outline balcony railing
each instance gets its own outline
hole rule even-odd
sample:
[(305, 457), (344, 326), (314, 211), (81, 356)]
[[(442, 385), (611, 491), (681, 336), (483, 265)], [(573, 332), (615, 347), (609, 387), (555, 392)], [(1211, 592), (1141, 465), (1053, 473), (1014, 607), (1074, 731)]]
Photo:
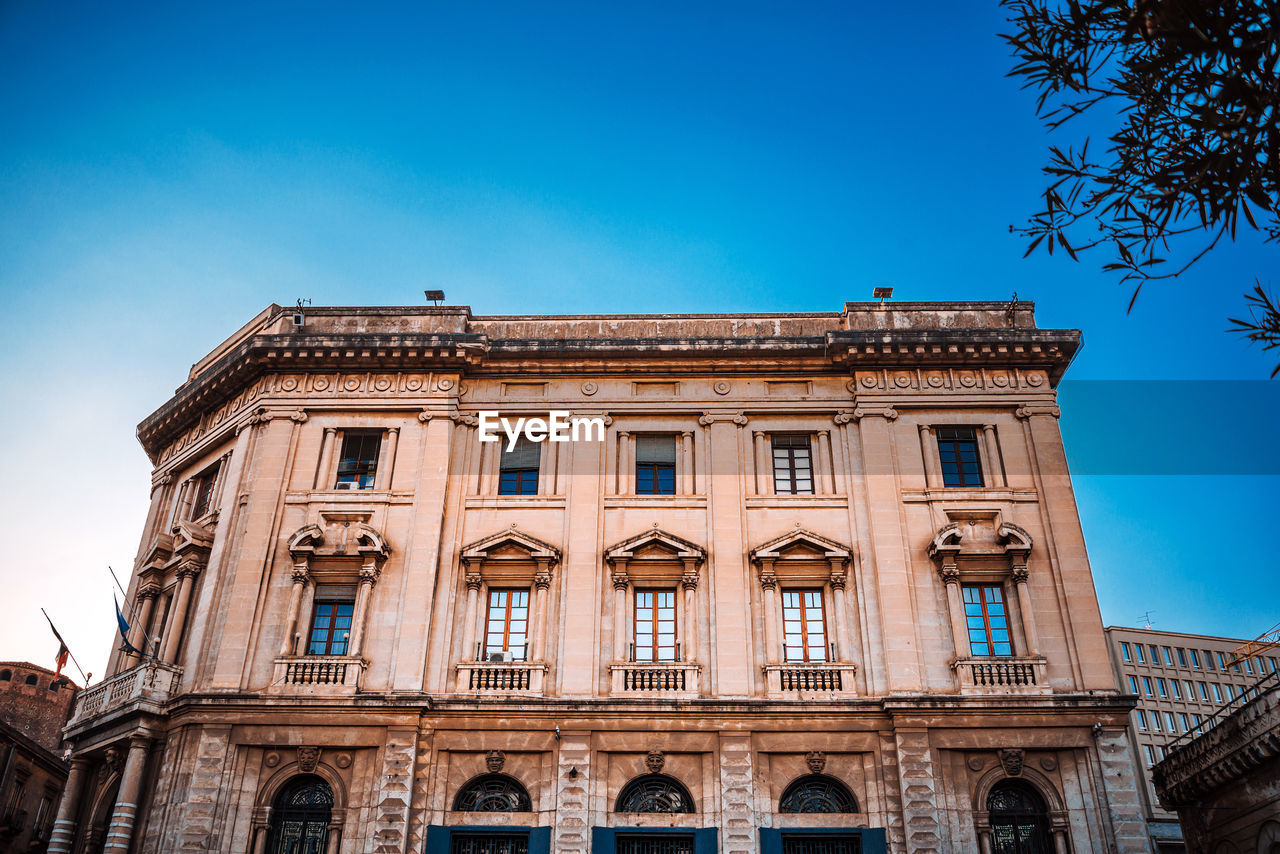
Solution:
[(629, 662), (610, 665), (612, 681), (612, 694), (619, 695), (698, 696), (701, 665), (694, 662), (674, 661), (670, 662)]
[(153, 661), (148, 661), (85, 690), (78, 696), (74, 713), (67, 726), (76, 726), (123, 709), (147, 703), (155, 712), (168, 701), (177, 688), (182, 672), (181, 668)]
[(825, 696), (831, 697), (851, 696), (856, 693), (855, 676), (856, 664), (835, 662), (790, 662), (764, 666), (769, 696), (792, 699)]
[(462, 693), (509, 694), (540, 694), (543, 689), (544, 676), (547, 668), (544, 663), (520, 661), (464, 661), (457, 665), (456, 691)]
[(277, 690), (283, 690), (293, 693), (348, 693), (362, 688), (364, 675), (368, 663), (360, 657), (348, 656), (289, 656), (276, 659), (272, 687)]
[(959, 675), (961, 694), (1046, 694), (1052, 692), (1045, 679), (1045, 659), (1038, 657), (1000, 658), (987, 658), (969, 657), (956, 659), (951, 667)]

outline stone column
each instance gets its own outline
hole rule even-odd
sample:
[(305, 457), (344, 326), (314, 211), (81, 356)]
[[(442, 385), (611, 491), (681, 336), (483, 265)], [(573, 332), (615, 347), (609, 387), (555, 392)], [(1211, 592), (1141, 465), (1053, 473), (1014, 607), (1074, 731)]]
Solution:
[(1032, 603), (1028, 586), (1028, 570), (1023, 556), (1022, 563), (1015, 562), (1011, 573), (1011, 577), (1015, 587), (1021, 613), (1023, 628), (1030, 655), (1039, 655), (1039, 645), (1038, 632), (1032, 608)]
[(171, 664), (175, 663), (185, 626), (193, 585), (202, 567), (193, 563), (187, 563), (178, 569), (179, 585), (173, 607), (170, 623), (163, 642), (161, 657), (162, 661)]
[(555, 808), (551, 850), (561, 854), (587, 854), (590, 850), (591, 814), (589, 798), (591, 771), (591, 737), (589, 732), (563, 731), (558, 742), (558, 750), (554, 797)]
[(156, 600), (160, 593), (160, 587), (151, 581), (141, 586), (135, 598), (135, 602), (139, 603), (135, 616), (136, 620), (129, 640), (130, 644), (140, 651), (145, 655), (154, 651), (148, 649), (151, 645), (148, 630)]
[(960, 588), (958, 567), (953, 558), (946, 556), (943, 560), (939, 573), (945, 587), (956, 658), (964, 658), (969, 656), (970, 652), (964, 608)]
[(1065, 830), (1061, 828), (1056, 828), (1052, 830), (1054, 842), (1055, 854), (1069, 854), (1069, 850), (1067, 846)]
[(465, 580), (467, 590), (462, 657), (463, 661), (471, 661), (476, 659), (475, 641), (478, 617), (477, 608), (479, 593), (482, 586), (482, 577), (478, 571), (472, 572), (468, 564)]
[(84, 757), (74, 757), (71, 762), (69, 773), (63, 790), (55, 820), (53, 824), (48, 849), (49, 854), (70, 854), (75, 837), (81, 790), (89, 771), (90, 761)]
[(305, 586), (309, 579), (309, 563), (305, 557), (295, 562), (292, 569), (292, 585), (290, 601), (285, 631), (279, 655), (286, 656), (299, 654), (295, 643), (295, 636), (298, 630), (299, 610)]
[(837, 647), (836, 654), (833, 660), (838, 661), (852, 660), (852, 649), (848, 634), (848, 621), (847, 604), (845, 590), (847, 578), (844, 567), (844, 560), (839, 558), (829, 558), (831, 569), (829, 579), (834, 601), (834, 616), (836, 623), (836, 635)]
[(540, 456), (538, 487), (537, 494), (542, 495), (550, 495), (555, 494), (555, 478), (559, 443), (547, 441), (543, 443), (543, 452)]
[(721, 733), (719, 737), (719, 786), (721, 797), (721, 850), (727, 854), (755, 854), (759, 851), (757, 828), (759, 824), (755, 811), (754, 770), (752, 760), (751, 736)]
[(105, 854), (127, 854), (131, 844), (134, 824), (138, 809), (138, 800), (141, 789), (143, 771), (150, 739), (140, 734), (130, 737), (129, 748), (115, 805), (108, 831), (104, 850)]
[(934, 854), (942, 850), (940, 831), (941, 810), (937, 793), (938, 787), (928, 730), (923, 727), (900, 727), (895, 729), (895, 745), (900, 776), (899, 780), (906, 845), (905, 849), (908, 854)]
[(619, 431), (618, 436), (619, 447), (618, 460), (618, 484), (619, 494), (626, 495), (634, 494), (634, 480), (635, 476), (631, 433), (624, 431)]
[(772, 494), (772, 468), (768, 450), (768, 438), (766, 432), (756, 430), (753, 434), (754, 440), (756, 479), (756, 495), (767, 495)]
[(987, 461), (986, 469), (990, 476), (985, 485), (991, 487), (998, 487), (1002, 488), (1006, 486), (1006, 481), (1002, 466), (995, 425), (988, 424), (982, 426), (985, 442), (985, 457)]
[(773, 571), (773, 559), (762, 559), (759, 574), (759, 579), (764, 592), (764, 614), (766, 651), (765, 660), (766, 664), (781, 662), (785, 658), (782, 654), (777, 635), (778, 614), (776, 586), (778, 581)]
[(256, 822), (253, 827), (254, 838), (253, 843), (251, 848), (252, 854), (265, 854), (266, 843), (269, 832), (269, 822)]
[(697, 650), (696, 629), (697, 625), (696, 614), (696, 591), (699, 579), (696, 559), (686, 558), (684, 562), (685, 567), (681, 582), (684, 594), (683, 644), (684, 660), (689, 661), (695, 660), (697, 656)]
[(330, 489), (334, 485), (328, 482), (329, 473), (331, 468), (337, 427), (325, 427), (323, 435), (320, 457), (315, 479), (314, 488), (318, 490)]
[(381, 449), (379, 462), (375, 477), (375, 488), (379, 490), (391, 490), (400, 427), (387, 427), (387, 438)]
[(991, 839), (991, 831), (988, 829), (982, 829), (978, 831), (978, 836), (981, 854), (992, 854)]
[(326, 854), (339, 854), (343, 824), (339, 822), (331, 822), (328, 827), (328, 835), (326, 847)]
[(924, 424), (918, 425), (926, 485), (930, 489), (942, 487), (941, 476), (941, 469), (936, 440), (931, 426)]
[(813, 471), (815, 490), (816, 494), (835, 494), (833, 470), (833, 463), (831, 455), (829, 431), (820, 429), (817, 433), (817, 443), (816, 456), (813, 462)]
[(548, 591), (551, 581), (551, 576), (547, 562), (541, 560), (538, 571), (534, 576), (534, 610), (535, 618), (532, 657), (534, 661), (545, 661), (547, 606)]
[(359, 574), (359, 584), (356, 601), (353, 609), (352, 630), (347, 649), (347, 655), (354, 656), (360, 655), (368, 607), (368, 601), (373, 587), (381, 574), (374, 559), (370, 558), (363, 565)]
[(680, 434), (681, 467), (680, 476), (680, 493), (686, 495), (695, 494), (696, 490), (694, 467), (693, 435), (691, 431), (685, 431)]
[(626, 560), (620, 560), (615, 563), (611, 577), (614, 590), (614, 661), (621, 662), (628, 660), (626, 646), (628, 634), (626, 630), (627, 625), (626, 602), (626, 593), (629, 580), (626, 569)]

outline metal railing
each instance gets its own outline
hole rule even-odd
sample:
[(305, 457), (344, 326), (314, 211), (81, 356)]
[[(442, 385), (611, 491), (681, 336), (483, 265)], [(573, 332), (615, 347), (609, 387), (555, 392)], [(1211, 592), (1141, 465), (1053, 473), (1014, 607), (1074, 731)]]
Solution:
[(1222, 705), (1212, 715), (1203, 719), (1181, 735), (1164, 745), (1167, 755), (1171, 755), (1180, 745), (1184, 747), (1192, 740), (1211, 731), (1231, 715), (1255, 699), (1280, 689), (1280, 671), (1272, 671), (1242, 690), (1238, 695)]

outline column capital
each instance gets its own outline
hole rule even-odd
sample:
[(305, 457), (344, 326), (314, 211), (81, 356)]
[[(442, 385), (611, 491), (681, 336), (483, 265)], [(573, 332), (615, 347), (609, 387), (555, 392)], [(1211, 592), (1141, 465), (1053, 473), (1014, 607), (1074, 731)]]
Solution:
[(700, 578), (696, 572), (690, 573), (687, 572), (681, 576), (681, 585), (686, 590), (696, 590)]
[(624, 572), (618, 572), (616, 571), (611, 574), (611, 579), (614, 589), (618, 591), (625, 591), (630, 582), (629, 576)]
[(1011, 571), (1011, 578), (1015, 584), (1023, 584), (1027, 583), (1029, 576), (1028, 567), (1024, 564), (1015, 564)]
[(481, 588), (483, 580), (481, 574), (478, 572), (467, 572), (465, 576), (465, 583), (468, 590), (473, 590), (477, 591)]
[(303, 561), (294, 563), (291, 570), (292, 582), (295, 584), (305, 584), (310, 580), (309, 565), (309, 561), (303, 560)]
[(136, 594), (136, 598), (140, 601), (157, 598), (160, 594), (162, 590), (159, 584), (153, 581), (148, 581), (141, 586)]
[(1057, 405), (1051, 404), (1032, 404), (1028, 403), (1016, 409), (1014, 415), (1021, 420), (1026, 420), (1034, 416), (1039, 416), (1044, 415), (1056, 418), (1060, 418), (1060, 409)]
[(551, 581), (551, 572), (543, 570), (535, 573), (533, 577), (533, 582), (536, 588), (544, 591), (549, 588)]
[(385, 428), (388, 434), (393, 435), (397, 435), (400, 431), (400, 426), (390, 426)]
[(181, 564), (175, 573), (179, 579), (188, 577), (193, 579), (199, 575), (204, 568), (202, 564), (194, 561), (188, 561)]
[(360, 584), (374, 585), (380, 578), (381, 571), (378, 567), (375, 562), (371, 561), (362, 566), (359, 572), (359, 580)]
[(945, 585), (959, 584), (960, 576), (957, 564), (953, 562), (943, 562), (939, 568), (938, 573)]
[(758, 574), (760, 583), (763, 589), (768, 590), (776, 590), (777, 584), (777, 578), (771, 565), (767, 568), (761, 568)]

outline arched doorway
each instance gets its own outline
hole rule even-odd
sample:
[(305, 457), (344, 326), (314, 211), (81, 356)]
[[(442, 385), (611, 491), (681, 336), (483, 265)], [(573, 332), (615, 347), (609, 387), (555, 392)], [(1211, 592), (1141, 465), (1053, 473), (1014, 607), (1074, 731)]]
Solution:
[(991, 790), (987, 800), (993, 854), (1054, 854), (1050, 837), (1048, 812), (1044, 800), (1035, 789), (1023, 781), (1009, 779), (997, 783)]
[(268, 854), (325, 854), (334, 799), (331, 787), (320, 777), (313, 775), (301, 775), (288, 782), (274, 800), (268, 839)]

